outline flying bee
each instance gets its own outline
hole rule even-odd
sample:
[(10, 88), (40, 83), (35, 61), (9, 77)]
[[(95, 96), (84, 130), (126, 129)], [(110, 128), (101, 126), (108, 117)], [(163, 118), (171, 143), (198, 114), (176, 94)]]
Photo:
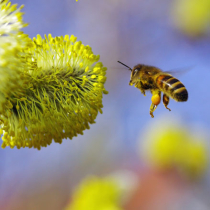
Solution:
[(131, 71), (131, 75), (129, 85), (133, 85), (134, 84), (136, 88), (140, 89), (141, 93), (145, 96), (145, 92), (146, 90), (150, 90), (152, 94), (152, 98), (151, 99), (152, 103), (150, 107), (150, 114), (152, 118), (154, 117), (153, 113), (157, 107), (161, 100), (161, 92), (163, 92), (163, 103), (166, 109), (170, 110), (171, 111), (168, 107), (169, 102), (169, 98), (171, 98), (179, 102), (183, 102), (188, 100), (188, 93), (184, 85), (177, 79), (170, 74), (166, 72), (164, 72), (160, 69), (156, 67), (147, 65), (139, 64), (133, 67), (133, 69), (123, 63), (119, 61), (118, 62), (125, 66)]

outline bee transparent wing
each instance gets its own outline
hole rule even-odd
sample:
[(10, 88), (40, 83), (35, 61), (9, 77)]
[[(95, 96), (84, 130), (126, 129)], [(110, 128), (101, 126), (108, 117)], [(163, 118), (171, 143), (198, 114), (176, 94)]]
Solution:
[(174, 76), (179, 75), (177, 76), (183, 75), (192, 70), (196, 65), (193, 65), (191, 66), (180, 68), (173, 69), (166, 71), (163, 72), (170, 74)]

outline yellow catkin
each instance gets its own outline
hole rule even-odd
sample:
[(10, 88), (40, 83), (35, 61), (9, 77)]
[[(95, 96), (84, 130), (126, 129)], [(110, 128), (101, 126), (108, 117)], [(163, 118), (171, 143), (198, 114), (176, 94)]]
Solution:
[(102, 95), (107, 93), (104, 87), (106, 79), (106, 69), (101, 62), (98, 62), (100, 56), (94, 55), (90, 46), (84, 46), (81, 41), (75, 41), (78, 39), (74, 35), (68, 36), (52, 37), (51, 33), (43, 38), (39, 35), (31, 41), (26, 34), (18, 30), (26, 25), (22, 20), (22, 14), (17, 7), (12, 5), (6, 0), (0, 2), (0, 15), (5, 18), (0, 19), (0, 25), (6, 24), (8, 28), (6, 32), (0, 27), (0, 33), (6, 35), (0, 37), (0, 48), (5, 50), (0, 51), (0, 66), (1, 70), (0, 85), (0, 127), (3, 134), (2, 141), (2, 149), (8, 146), (12, 148), (31, 147), (40, 149), (54, 142), (61, 143), (63, 139), (71, 139), (79, 134), (83, 134), (83, 130), (90, 128), (89, 124), (95, 123), (95, 119), (98, 113), (102, 113)]

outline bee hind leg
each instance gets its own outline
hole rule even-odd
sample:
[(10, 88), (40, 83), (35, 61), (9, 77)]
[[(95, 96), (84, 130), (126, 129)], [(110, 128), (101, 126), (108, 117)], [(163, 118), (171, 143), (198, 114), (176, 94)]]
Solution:
[(154, 117), (153, 112), (154, 112), (161, 100), (161, 92), (159, 91), (152, 91), (153, 96), (152, 97), (151, 99), (152, 103), (150, 107), (150, 114), (153, 119)]
[(166, 109), (169, 109), (167, 110), (171, 111), (171, 109), (167, 107), (169, 103), (169, 97), (167, 95), (163, 94), (163, 103)]
[(157, 107), (157, 105), (155, 105), (152, 103), (150, 107), (150, 114), (153, 119), (154, 117), (153, 113)]

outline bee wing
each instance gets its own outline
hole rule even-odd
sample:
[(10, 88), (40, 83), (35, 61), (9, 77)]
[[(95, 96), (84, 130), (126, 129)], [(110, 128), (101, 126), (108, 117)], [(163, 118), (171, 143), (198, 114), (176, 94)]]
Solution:
[(192, 70), (195, 66), (196, 65), (191, 66), (180, 68), (173, 69), (166, 71), (163, 72), (170, 74), (174, 76), (178, 75), (180, 75), (178, 76), (183, 75)]

